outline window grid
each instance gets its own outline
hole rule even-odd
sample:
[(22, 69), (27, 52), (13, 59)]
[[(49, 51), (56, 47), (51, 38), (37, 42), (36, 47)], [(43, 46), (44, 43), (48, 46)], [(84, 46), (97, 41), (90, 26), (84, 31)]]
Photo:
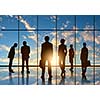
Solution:
[[(76, 31), (93, 31), (94, 35), (93, 33), (93, 42), (94, 40), (93, 45), (93, 67), (94, 65), (93, 70), (93, 83), (95, 86), (95, 67), (99, 67), (100, 66), (95, 66), (95, 37), (96, 31), (100, 31), (100, 29), (95, 29), (95, 16), (93, 16), (93, 29), (76, 29), (77, 24), (76, 20), (76, 16), (74, 16), (75, 20), (75, 29), (74, 30), (72, 29), (62, 29), (64, 30), (60, 29), (57, 29), (57, 21), (58, 23), (57, 18), (58, 17), (56, 14), (56, 29), (38, 29), (38, 23), (39, 25), (38, 16), (37, 17), (37, 29), (33, 30), (35, 29), (30, 30), (32, 29), (29, 30), (25, 29), (20, 29), (20, 25), (19, 24), (20, 24), (19, 20), (18, 21), (18, 29), (1, 29), (1, 31), (17, 31), (18, 33), (18, 86), (20, 84), (19, 80), (20, 68), (19, 70), (20, 65), (19, 62), (19, 58), (20, 54), (19, 56), (20, 42), (20, 31), (36, 31), (37, 33), (37, 67), (38, 65), (38, 32), (41, 31), (56, 31), (56, 52), (57, 52), (57, 35), (58, 31), (74, 31), (75, 33), (75, 45), (74, 43), (75, 47), (75, 52), (76, 50)], [(76, 85), (76, 68), (79, 66), (76, 66), (76, 53), (75, 55), (75, 66), (74, 64), (75, 72), (75, 80), (74, 78), (75, 82), (74, 84)], [(56, 66), (56, 84), (57, 86), (57, 68), (58, 66)], [(39, 79), (38, 72), (38, 66), (37, 69), (37, 86), (38, 84), (38, 77)], [(56, 65), (57, 65), (57, 59), (56, 60)], [(19, 18), (20, 20), (19, 16), (18, 16), (18, 20)], [(56, 57), (57, 57), (57, 53), (56, 53)], [(34, 65), (30, 66), (31, 67)], [(70, 66), (65, 66), (68, 67)], [(2, 66), (1, 64), (0, 66)]]

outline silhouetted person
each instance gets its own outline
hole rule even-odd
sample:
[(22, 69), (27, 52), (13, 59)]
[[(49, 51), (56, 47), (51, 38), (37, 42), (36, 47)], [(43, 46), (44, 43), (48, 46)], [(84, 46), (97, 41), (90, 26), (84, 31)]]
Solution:
[(63, 76), (63, 73), (65, 77), (65, 60), (67, 52), (67, 48), (65, 44), (64, 46), (65, 40), (63, 39), (62, 38), (60, 42), (62, 43), (59, 45), (58, 51), (59, 61), (59, 63), (60, 67), (62, 72), (61, 71), (61, 76)]
[(88, 50), (86, 46), (86, 45), (85, 41), (83, 44), (83, 48), (81, 50), (81, 57), (80, 57), (82, 65), (82, 79), (85, 79), (86, 81), (86, 74), (85, 76), (87, 67), (88, 55)]
[(48, 62), (48, 70), (49, 78), (52, 78), (52, 73), (51, 66), (51, 62), (53, 54), (53, 47), (52, 43), (49, 42), (49, 37), (47, 36), (45, 36), (45, 41), (42, 45), (41, 52), (42, 66), (43, 65), (42, 69), (42, 73), (41, 78), (44, 79), (45, 69), (45, 64), (47, 60)]
[(9, 60), (9, 72), (14, 73), (14, 72), (11, 67), (12, 67), (12, 63), (14, 58), (15, 52), (15, 48), (17, 47), (17, 43), (14, 43), (14, 44), (10, 49), (8, 56)]
[(27, 47), (27, 42), (25, 41), (23, 41), (23, 46), (21, 48), (22, 60), (22, 71), (21, 72), (23, 75), (24, 71), (24, 64), (26, 61), (26, 65), (27, 73), (30, 73), (28, 64), (30, 51), (30, 47), (28, 45)]
[(73, 64), (74, 52), (73, 45), (71, 43), (69, 51), (69, 61), (71, 65), (70, 71), (73, 72)]

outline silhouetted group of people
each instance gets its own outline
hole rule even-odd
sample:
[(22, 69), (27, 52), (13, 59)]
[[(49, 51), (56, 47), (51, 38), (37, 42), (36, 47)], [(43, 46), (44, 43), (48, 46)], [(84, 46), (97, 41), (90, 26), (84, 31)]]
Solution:
[[(22, 69), (21, 73), (24, 74), (24, 64), (26, 61), (26, 65), (27, 73), (30, 73), (28, 64), (29, 60), (30, 48), (31, 47), (27, 46), (27, 42), (25, 41), (23, 41), (23, 46), (21, 47), (22, 61)], [(15, 52), (15, 48), (17, 47), (17, 43), (14, 43), (14, 44), (10, 49), (8, 56), (9, 60), (9, 72), (14, 73), (13, 69), (10, 67), (12, 67), (12, 63), (14, 58)]]
[[(46, 60), (48, 63), (48, 71), (49, 79), (53, 78), (52, 77), (52, 74), (51, 63), (53, 55), (53, 44), (49, 42), (49, 36), (45, 36), (45, 42), (42, 44), (41, 49), (41, 59), (40, 66), (42, 70), (42, 73), (41, 78), (44, 79), (45, 77), (45, 72)], [(59, 64), (61, 71), (61, 76), (64, 77), (65, 77), (65, 61), (67, 53), (67, 48), (65, 44), (65, 39), (61, 39), (60, 41), (60, 45), (58, 47)], [(27, 73), (30, 73), (28, 63), (29, 61), (30, 47), (28, 46), (26, 41), (23, 41), (23, 46), (21, 47), (22, 61), (22, 70), (21, 72), (23, 75), (24, 71), (24, 64), (26, 61), (26, 65)], [(82, 66), (82, 79), (86, 79), (86, 74), (85, 76), (86, 72), (88, 59), (88, 47), (87, 49), (86, 44), (85, 41), (83, 44), (83, 48), (81, 50), (80, 58)], [(14, 73), (14, 72), (11, 67), (12, 67), (12, 63), (14, 58), (15, 52), (15, 48), (17, 47), (17, 43), (14, 43), (14, 44), (11, 48), (8, 55), (9, 61), (9, 72)], [(69, 69), (72, 73), (73, 71), (73, 60), (74, 56), (75, 52), (74, 54), (74, 49), (72, 44), (70, 44), (69, 55), (69, 61), (71, 65), (70, 69)]]

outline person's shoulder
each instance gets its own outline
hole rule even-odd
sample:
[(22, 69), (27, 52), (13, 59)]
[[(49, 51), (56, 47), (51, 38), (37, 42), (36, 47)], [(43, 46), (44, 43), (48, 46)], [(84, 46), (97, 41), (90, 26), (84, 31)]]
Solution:
[(25, 47), (23, 46), (21, 46), (21, 49)]

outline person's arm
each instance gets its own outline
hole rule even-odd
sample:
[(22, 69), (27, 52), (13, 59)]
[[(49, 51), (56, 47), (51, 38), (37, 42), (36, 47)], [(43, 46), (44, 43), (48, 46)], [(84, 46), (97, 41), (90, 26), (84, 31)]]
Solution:
[(41, 46), (41, 60), (43, 56), (43, 43)]
[(74, 55), (75, 53), (73, 48), (73, 50), (73, 57), (74, 59)]
[(67, 48), (65, 44), (65, 55), (67, 55)]
[(22, 50), (22, 46), (21, 49), (21, 54), (23, 51)]
[(82, 60), (82, 55), (83, 49), (82, 51), (81, 49), (80, 60)]
[(30, 52), (30, 46), (29, 48), (29, 54)]
[(51, 55), (53, 58), (53, 45), (51, 45)]

